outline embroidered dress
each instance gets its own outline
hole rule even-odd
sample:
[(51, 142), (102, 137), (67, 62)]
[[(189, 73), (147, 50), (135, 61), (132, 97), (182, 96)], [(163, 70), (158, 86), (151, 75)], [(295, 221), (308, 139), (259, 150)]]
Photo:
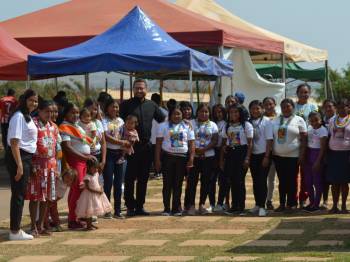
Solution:
[(38, 129), (37, 150), (33, 157), (32, 163), (33, 165), (33, 173), (29, 180), (27, 187), (26, 200), (39, 201), (52, 201), (56, 200), (56, 173), (57, 169), (56, 156), (56, 145), (58, 137), (59, 132), (57, 126), (50, 123), (43, 124), (40, 120), (34, 118), (34, 122)]

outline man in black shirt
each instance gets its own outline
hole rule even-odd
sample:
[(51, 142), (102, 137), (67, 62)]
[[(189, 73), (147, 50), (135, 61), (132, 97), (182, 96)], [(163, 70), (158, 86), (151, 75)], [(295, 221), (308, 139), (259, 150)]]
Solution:
[[(149, 213), (144, 210), (143, 206), (144, 206), (150, 167), (152, 158), (151, 153), (151, 145), (150, 140), (151, 134), (152, 120), (154, 119), (158, 122), (164, 122), (165, 117), (157, 105), (152, 101), (146, 99), (147, 89), (147, 82), (141, 78), (134, 81), (133, 88), (134, 97), (122, 103), (120, 107), (120, 116), (124, 119), (129, 115), (135, 115), (138, 119), (138, 124), (137, 129), (140, 140), (134, 146), (135, 153), (129, 156), (127, 160), (127, 165), (125, 177), (125, 185), (124, 196), (127, 209), (127, 216), (142, 215), (149, 215)], [(136, 190), (136, 200), (134, 196), (134, 191), (135, 181), (137, 181)]]

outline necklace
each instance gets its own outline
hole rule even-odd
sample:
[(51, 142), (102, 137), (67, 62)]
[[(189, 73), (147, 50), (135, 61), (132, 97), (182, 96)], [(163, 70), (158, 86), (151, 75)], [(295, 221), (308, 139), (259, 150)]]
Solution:
[(341, 120), (338, 114), (335, 118), (334, 123), (335, 127), (338, 129), (342, 129), (344, 128), (349, 124), (350, 120), (350, 116), (348, 115), (344, 118)]

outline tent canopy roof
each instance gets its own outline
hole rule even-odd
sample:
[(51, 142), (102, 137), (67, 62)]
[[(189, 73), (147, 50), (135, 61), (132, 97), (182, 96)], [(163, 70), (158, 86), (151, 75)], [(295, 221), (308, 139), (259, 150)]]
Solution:
[(30, 75), (53, 75), (76, 74), (90, 73), (103, 71), (146, 72), (186, 72), (191, 71), (202, 74), (220, 76), (232, 76), (233, 68), (231, 62), (204, 54), (183, 45), (172, 38), (158, 26), (138, 7), (134, 7), (132, 11), (118, 23), (102, 34), (78, 45), (60, 50), (33, 56), (29, 56), (28, 67)]
[(228, 25), (212, 20), (190, 11), (164, 0), (73, 0), (65, 3), (41, 10), (5, 21), (0, 24), (13, 34), (15, 38), (33, 50), (40, 52), (52, 51), (74, 45), (82, 42), (92, 37), (100, 34), (112, 26), (129, 12), (136, 5), (140, 6), (150, 17), (155, 22), (179, 42), (192, 47), (219, 46), (238, 47), (258, 51), (272, 53), (283, 53), (283, 42), (274, 40), (268, 37), (244, 31), (233, 26)]
[(5, 30), (0, 27), (0, 80), (25, 80), (27, 77), (27, 73), (26, 66), (27, 56), (30, 54), (35, 54), (34, 52), (25, 47), (10, 36)]
[[(286, 65), (286, 77), (300, 80), (309, 81), (314, 81), (321, 82), (325, 80), (325, 69), (324, 67), (315, 69), (305, 69), (295, 63), (289, 63), (287, 64)], [(275, 79), (281, 79), (282, 77), (282, 68), (281, 64), (256, 64), (255, 67), (257, 71), (260, 75), (264, 75), (269, 74)]]
[(234, 26), (248, 32), (252, 33), (256, 35), (264, 36), (284, 43), (284, 47), (285, 53), (291, 60), (296, 62), (300, 61), (313, 62), (317, 62), (324, 61), (328, 59), (328, 52), (325, 50), (318, 49), (293, 40), (288, 38), (269, 31), (248, 22), (233, 14), (218, 4), (213, 0), (177, 0), (176, 4), (187, 9), (217, 21), (230, 25)]

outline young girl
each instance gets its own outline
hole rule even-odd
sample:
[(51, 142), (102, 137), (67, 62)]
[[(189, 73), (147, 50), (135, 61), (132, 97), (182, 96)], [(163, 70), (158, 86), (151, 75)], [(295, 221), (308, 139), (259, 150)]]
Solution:
[[(210, 206), (210, 210), (207, 211), (221, 212), (225, 210), (223, 203), (225, 197), (226, 197), (226, 202), (229, 203), (227, 199), (227, 194), (225, 195), (225, 184), (229, 183), (225, 179), (223, 172), (219, 167), (221, 147), (222, 145), (222, 131), (226, 125), (226, 111), (223, 105), (218, 104), (213, 106), (213, 121), (217, 124), (218, 128), (218, 142), (215, 148), (215, 168), (211, 182), (209, 194)], [(216, 200), (215, 202), (216, 190), (216, 185), (217, 179), (219, 183), (219, 187), (218, 200), (217, 204), (215, 207)]]
[(222, 132), (222, 142), (223, 146), (221, 151), (220, 162), (220, 166), (224, 173), (230, 184), (232, 199), (232, 207), (226, 212), (227, 214), (242, 213), (245, 208), (245, 199), (246, 193), (245, 182), (245, 178), (250, 162), (252, 151), (253, 127), (247, 120), (241, 106), (239, 105), (234, 105), (229, 108), (228, 113), (228, 119), (225, 127)]
[(86, 219), (87, 225), (86, 230), (91, 230), (98, 228), (92, 224), (92, 216), (100, 216), (112, 211), (112, 207), (107, 198), (102, 187), (100, 185), (98, 179), (99, 175), (98, 170), (99, 166), (99, 162), (96, 160), (88, 160), (87, 163), (87, 173), (83, 180), (84, 184), (80, 185), (84, 189), (79, 198), (77, 202), (76, 213), (77, 217), (81, 219), (83, 218)]
[(121, 135), (122, 139), (129, 141), (130, 145), (131, 146), (125, 147), (123, 147), (123, 155), (121, 159), (117, 161), (119, 161), (119, 163), (123, 163), (125, 161), (124, 156), (125, 158), (125, 154), (130, 155), (134, 153), (133, 145), (140, 140), (136, 128), (138, 120), (136, 116), (130, 115), (125, 119), (125, 123), (124, 126), (122, 130), (122, 134)]
[[(323, 125), (328, 129), (330, 121), (335, 115), (336, 113), (336, 102), (330, 99), (326, 99), (323, 103), (322, 107), (323, 115)], [(325, 163), (322, 174), (323, 174), (323, 186), (324, 184), (323, 191), (323, 203), (321, 207), (323, 209), (327, 209), (328, 207), (328, 197), (330, 185), (327, 180), (326, 177), (327, 163)]]
[(326, 128), (322, 124), (322, 118), (320, 114), (316, 112), (311, 112), (309, 115), (309, 122), (310, 126), (308, 128), (308, 143), (306, 159), (305, 163), (303, 167), (307, 192), (309, 197), (310, 203), (305, 209), (306, 211), (311, 212), (318, 211), (322, 193), (323, 189), (322, 172), (321, 174), (322, 164), (323, 160), (327, 146), (327, 142), (328, 132)]
[(77, 178), (70, 188), (68, 199), (69, 214), (68, 217), (68, 226), (71, 230), (84, 228), (83, 226), (77, 219), (75, 212), (77, 200), (78, 200), (81, 192), (79, 185), (83, 180), (86, 173), (86, 161), (91, 160), (96, 160), (96, 158), (91, 154), (90, 147), (92, 140), (78, 124), (79, 116), (79, 110), (77, 106), (71, 103), (68, 103), (63, 112), (63, 116), (64, 120), (62, 124), (60, 124), (59, 128), (62, 139), (62, 148), (64, 153), (64, 157), (69, 167), (77, 171)]
[[(268, 175), (267, 186), (268, 190), (267, 193), (266, 206), (267, 210), (274, 210), (273, 201), (273, 195), (275, 183), (276, 173), (274, 162), (272, 160), (270, 167), (269, 173)], [(274, 120), (277, 116), (277, 113), (275, 109), (276, 107), (276, 102), (274, 98), (272, 97), (265, 97), (263, 101), (264, 111), (264, 115), (270, 119), (270, 121)]]
[(253, 179), (253, 189), (256, 206), (249, 211), (252, 213), (258, 213), (259, 216), (266, 216), (265, 204), (267, 195), (267, 178), (269, 171), (270, 167), (272, 146), (273, 138), (272, 126), (271, 122), (269, 118), (263, 115), (263, 104), (258, 100), (253, 100), (249, 105), (249, 109), (251, 117), (250, 122), (254, 128), (254, 132), (253, 147), (250, 165), (251, 174)]
[(346, 99), (342, 99), (336, 104), (337, 114), (329, 121), (329, 131), (330, 135), (329, 146), (329, 150), (327, 156), (327, 180), (332, 186), (333, 206), (329, 213), (339, 213), (338, 204), (341, 191), (342, 194), (342, 200), (341, 213), (348, 213), (346, 205), (349, 189), (348, 183), (350, 182), (349, 174), (350, 170), (349, 160), (350, 154), (350, 117), (348, 113), (349, 107), (349, 101)]
[[(163, 215), (170, 215), (170, 211), (174, 216), (181, 216), (182, 212), (180, 208), (181, 204), (181, 195), (183, 179), (187, 168), (187, 170), (193, 167), (194, 152), (194, 133), (187, 123), (183, 122), (182, 113), (179, 107), (174, 107), (169, 110), (169, 120), (161, 124), (160, 124), (157, 135), (155, 157), (155, 167), (158, 172), (163, 166), (163, 198), (164, 210)], [(162, 163), (161, 160), (161, 151), (163, 150)], [(170, 201), (172, 195), (172, 207), (171, 209)]]
[[(297, 88), (296, 94), (298, 99), (296, 104), (295, 105), (294, 114), (298, 116), (303, 118), (307, 125), (308, 116), (309, 117), (310, 112), (317, 112), (317, 106), (308, 102), (309, 98), (311, 94), (311, 87), (306, 83), (302, 83), (304, 84), (300, 84)], [(307, 200), (308, 196), (306, 190), (306, 184), (304, 180), (303, 170), (301, 168), (299, 178), (297, 181), (300, 186), (299, 185), (300, 190), (298, 196), (298, 197), (300, 208), (303, 208), (306, 200)]]
[(210, 180), (213, 173), (213, 170), (215, 158), (215, 146), (217, 145), (218, 135), (218, 129), (216, 124), (210, 120), (210, 109), (208, 105), (203, 103), (198, 106), (196, 114), (197, 119), (192, 121), (192, 126), (194, 130), (195, 138), (195, 151), (194, 168), (188, 175), (188, 215), (195, 215), (195, 201), (196, 189), (199, 177), (200, 176), (201, 185), (200, 190), (199, 213), (204, 214), (208, 212), (204, 206), (207, 197), (209, 193)]
[[(34, 154), (32, 163), (33, 167), (33, 173), (28, 182), (27, 189), (26, 200), (30, 200), (29, 206), (31, 221), (31, 229), (33, 237), (38, 237), (39, 235), (51, 235), (47, 230), (43, 228), (43, 223), (46, 216), (48, 201), (56, 201), (56, 175), (57, 171), (56, 158), (56, 145), (58, 137), (58, 130), (57, 126), (50, 123), (52, 102), (42, 100), (38, 107), (38, 118), (33, 120), (38, 129), (38, 137), (36, 154)], [(36, 221), (39, 202), (40, 202), (39, 213), (39, 218), (37, 222)]]
[[(119, 116), (119, 106), (116, 100), (111, 99), (106, 102), (105, 107), (105, 118), (103, 122), (107, 144), (106, 143), (107, 148), (106, 165), (103, 173), (104, 183), (104, 191), (109, 201), (111, 196), (112, 187), (114, 187), (113, 193), (114, 201), (114, 217), (122, 219), (125, 217), (121, 213), (121, 207), (122, 185), (124, 175), (125, 165), (126, 163), (119, 161), (123, 154), (122, 148), (130, 148), (131, 146), (130, 142), (126, 140), (122, 139), (121, 135), (124, 124), (124, 122)], [(107, 219), (109, 219), (113, 217), (112, 213), (106, 213), (104, 217)]]

